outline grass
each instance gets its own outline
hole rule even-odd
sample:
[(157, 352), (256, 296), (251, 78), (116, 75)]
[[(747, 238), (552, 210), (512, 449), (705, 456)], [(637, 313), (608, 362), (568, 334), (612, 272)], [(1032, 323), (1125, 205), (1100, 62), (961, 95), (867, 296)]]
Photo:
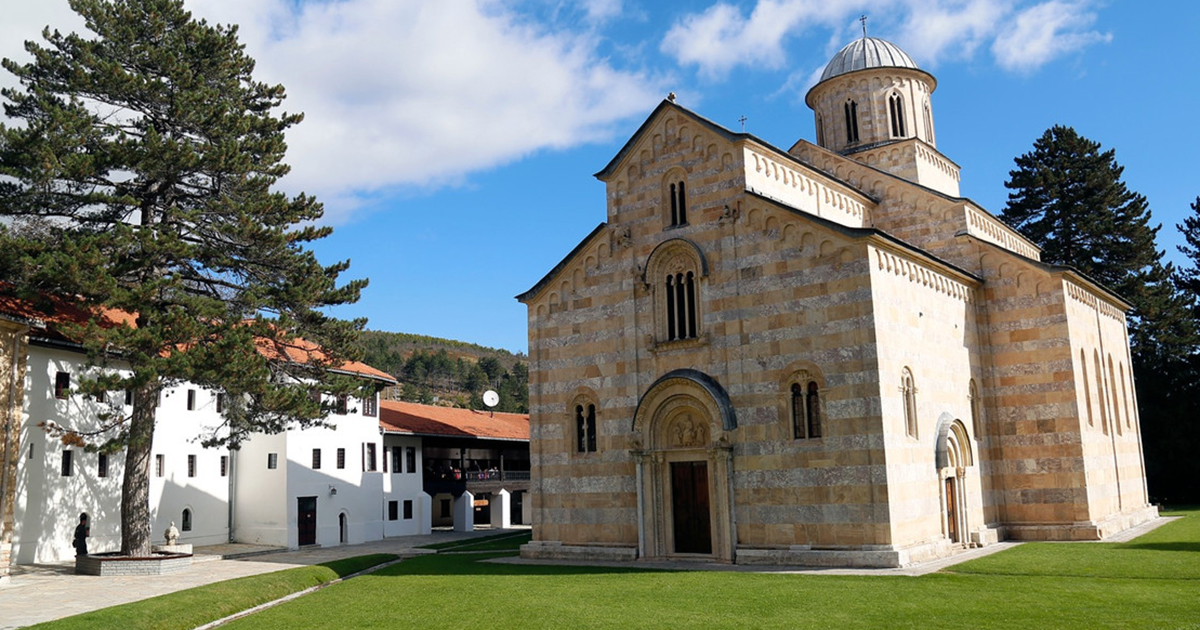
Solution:
[(1200, 628), (1200, 510), (1191, 510), (1186, 517), (1129, 543), (1029, 544), (923, 577), (795, 575), (764, 573), (703, 572), (496, 564), (479, 562), (511, 552), (422, 556), (238, 621), (227, 627), (241, 630), (324, 626), (334, 619), (340, 627), (394, 629), (439, 627), (459, 630), (517, 628), (523, 630), (677, 628), (945, 628), (954, 629), (1023, 628)]
[(123, 630), (166, 629), (189, 629), (311, 587), (321, 585), (397, 558), (391, 554), (373, 554), (231, 580), (208, 585), (32, 626), (29, 628), (60, 630), (80, 628), (119, 628)]

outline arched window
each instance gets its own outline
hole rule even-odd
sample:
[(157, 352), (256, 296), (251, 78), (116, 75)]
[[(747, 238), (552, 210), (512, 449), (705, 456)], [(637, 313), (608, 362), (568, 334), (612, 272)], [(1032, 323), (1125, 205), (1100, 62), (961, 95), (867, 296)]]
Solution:
[(577, 448), (578, 453), (596, 452), (597, 448), (596, 431), (596, 404), (588, 403), (575, 404), (574, 412)]
[(823, 118), (820, 114), (816, 114), (816, 138), (818, 146), (825, 147)]
[(182, 513), (181, 518), (181, 531), (192, 531), (192, 512), (189, 508), (185, 508)]
[(846, 121), (847, 143), (859, 142), (859, 133), (857, 117), (857, 106), (856, 102), (852, 100), (848, 100), (844, 105)]
[(972, 427), (975, 435), (975, 439), (980, 439), (983, 434), (982, 425), (982, 407), (975, 380), (971, 379), (969, 382), (968, 393), (969, 402), (972, 421)]
[(1082, 371), (1082, 378), (1085, 397), (1085, 405), (1087, 416), (1088, 425), (1094, 427), (1094, 421), (1090, 395), (1090, 385), (1087, 373), (1086, 353), (1081, 348), (1080, 353), (1080, 363)]
[(1110, 387), (1110, 391), (1113, 409), (1113, 421), (1116, 432), (1119, 436), (1124, 432), (1121, 423), (1120, 404), (1117, 393), (1117, 381), (1115, 375), (1111, 353), (1108, 358), (1108, 366)]
[(339, 514), (339, 542), (343, 544), (348, 543), (348, 524), (346, 515), (344, 512)]
[(901, 389), (903, 396), (904, 416), (906, 432), (908, 436), (915, 438), (918, 436), (917, 429), (917, 418), (915, 398), (916, 390), (912, 373), (906, 366), (902, 373), (902, 382)]
[(687, 210), (685, 182), (681, 180), (669, 183), (670, 222), (670, 226), (678, 226), (687, 224)]
[(1098, 351), (1094, 351), (1094, 360), (1097, 384), (1097, 397), (1099, 405), (1101, 425), (1103, 433), (1107, 435), (1109, 431), (1106, 405), (1107, 405), (1103, 379), (1103, 370), (1101, 360)]
[(900, 138), (905, 136), (905, 126), (903, 102), (901, 95), (899, 93), (893, 92), (889, 98), (889, 108), (892, 137)]
[(1129, 406), (1128, 397), (1126, 386), (1126, 378), (1123, 364), (1119, 364), (1120, 379), (1121, 387), (1122, 401), (1125, 413), (1125, 420), (1126, 428), (1132, 428), (1131, 423), (1131, 418), (1132, 414)]
[(934, 132), (930, 105), (928, 101), (926, 101), (923, 108), (924, 118), (927, 140), (931, 144), (935, 142)]
[(655, 343), (665, 343), (696, 339), (702, 337), (702, 278), (707, 274), (707, 267), (703, 255), (693, 243), (682, 239), (671, 239), (657, 246), (646, 262), (643, 280), (653, 293), (655, 321)]
[(670, 274), (666, 277), (665, 283), (667, 318), (667, 340), (691, 339), (697, 337), (696, 320), (696, 297), (694, 272), (690, 271)]
[(807, 381), (807, 383), (795, 382), (790, 387), (793, 434), (794, 439), (809, 439), (818, 438), (822, 436), (820, 410), (819, 387), (815, 381)]

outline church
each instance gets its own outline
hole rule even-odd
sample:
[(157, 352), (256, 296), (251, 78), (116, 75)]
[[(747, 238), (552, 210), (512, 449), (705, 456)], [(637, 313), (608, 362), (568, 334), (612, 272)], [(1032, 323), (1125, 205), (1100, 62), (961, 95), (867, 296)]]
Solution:
[(745, 564), (900, 567), (1007, 540), (1100, 540), (1157, 516), (1148, 501), (1126, 318), (1128, 302), (1074, 269), (1040, 262), (1040, 248), (959, 192), (959, 167), (937, 149), (932, 97), (937, 81), (894, 44), (865, 36), (839, 50), (805, 98), (815, 118), (816, 144), (801, 139), (786, 150), (707, 120), (667, 97), (596, 177), (606, 184), (607, 217), (519, 300), (528, 306), (533, 540), (522, 548), (523, 557), (622, 560), (690, 560)]

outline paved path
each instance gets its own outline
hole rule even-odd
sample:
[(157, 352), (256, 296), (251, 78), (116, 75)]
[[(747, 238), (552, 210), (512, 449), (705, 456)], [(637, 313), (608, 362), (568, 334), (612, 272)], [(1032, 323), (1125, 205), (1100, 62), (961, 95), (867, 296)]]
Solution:
[[(497, 534), (497, 530), (481, 529), (470, 533), (438, 531), (426, 536), (407, 536), (360, 544), (266, 553), (277, 548), (238, 544), (196, 548), (193, 565), (187, 570), (165, 576), (125, 577), (105, 577), (74, 575), (74, 562), (45, 565), (19, 565), (13, 568), (11, 577), (0, 585), (0, 630), (8, 630), (221, 581), (373, 553), (391, 553), (408, 557), (430, 552), (415, 548), (422, 545)], [(236, 555), (255, 554), (233, 559), (221, 559), (221, 555)]]

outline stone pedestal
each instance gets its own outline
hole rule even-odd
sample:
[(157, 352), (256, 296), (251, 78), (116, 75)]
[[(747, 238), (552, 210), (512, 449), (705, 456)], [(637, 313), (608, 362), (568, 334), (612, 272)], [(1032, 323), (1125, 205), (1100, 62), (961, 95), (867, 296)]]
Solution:
[(454, 525), (454, 531), (467, 532), (472, 532), (474, 529), (474, 495), (468, 491), (464, 491), (459, 497), (455, 499), (453, 515)]
[(153, 545), (152, 550), (156, 553), (179, 554), (193, 554), (193, 544), (165, 544), (163, 545)]
[(490, 523), (492, 528), (503, 529), (507, 529), (511, 527), (511, 497), (508, 491), (503, 489), (493, 494), (490, 503)]
[(149, 557), (132, 557), (115, 554), (95, 554), (76, 557), (75, 573), (81, 575), (112, 576), (149, 576), (169, 574), (185, 570), (191, 566), (192, 554), (155, 554)]

